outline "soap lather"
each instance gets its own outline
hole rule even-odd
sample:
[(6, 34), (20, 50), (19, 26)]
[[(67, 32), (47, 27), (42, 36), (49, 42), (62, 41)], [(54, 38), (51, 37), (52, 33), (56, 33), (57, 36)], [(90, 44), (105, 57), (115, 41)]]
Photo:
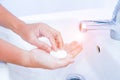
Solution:
[(59, 50), (57, 51), (51, 51), (50, 54), (51, 55), (57, 58), (65, 58), (67, 56), (67, 52), (64, 50)]

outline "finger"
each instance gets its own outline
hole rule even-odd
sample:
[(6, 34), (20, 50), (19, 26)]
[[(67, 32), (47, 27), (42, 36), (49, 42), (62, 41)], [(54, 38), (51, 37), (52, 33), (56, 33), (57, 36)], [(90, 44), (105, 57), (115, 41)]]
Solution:
[(34, 39), (34, 41), (33, 45), (35, 45), (39, 48), (45, 50), (46, 52), (50, 52), (51, 51), (51, 47), (47, 44), (44, 42), (37, 40), (39, 39)]
[(58, 48), (62, 49), (63, 48), (63, 44), (64, 44), (60, 31), (59, 33), (58, 31), (55, 37), (55, 40)]
[(70, 52), (75, 49), (75, 48), (79, 46), (79, 44), (75, 41), (71, 42), (71, 43), (66, 45), (64, 49), (69, 53)]
[(65, 44), (63, 47), (63, 49), (67, 51), (68, 53), (69, 49), (70, 45), (69, 47), (70, 44)]
[(73, 58), (77, 56), (81, 51), (83, 49), (79, 44), (78, 48), (77, 46), (75, 50), (74, 48), (74, 50), (70, 52), (70, 56), (71, 54)]
[(49, 38), (49, 39), (52, 46), (52, 49), (56, 51), (57, 49), (57, 45), (55, 39), (52, 37)]

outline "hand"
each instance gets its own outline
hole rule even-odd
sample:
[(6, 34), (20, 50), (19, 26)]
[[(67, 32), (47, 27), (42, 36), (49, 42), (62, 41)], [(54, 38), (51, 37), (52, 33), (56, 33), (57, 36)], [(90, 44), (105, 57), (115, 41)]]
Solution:
[(79, 43), (75, 41), (72, 42), (68, 44), (65, 44), (64, 46), (64, 50), (67, 51), (69, 57), (70, 56), (74, 58), (80, 53), (82, 49), (82, 45)]
[[(39, 48), (48, 52), (52, 51), (51, 50), (51, 49), (56, 50), (58, 49), (56, 48), (62, 48), (63, 46), (63, 42), (60, 32), (57, 31), (46, 24), (42, 23), (35, 23), (33, 24), (26, 24), (19, 29), (17, 33), (26, 41), (32, 44), (33, 45), (37, 46)], [(47, 43), (46, 45), (46, 43), (39, 40), (37, 39), (41, 37), (45, 37), (48, 38), (52, 46), (51, 48)]]
[(76, 57), (80, 52), (82, 50), (82, 46), (76, 42), (71, 42), (73, 43), (67, 44), (65, 45), (64, 48), (68, 53), (68, 56), (67, 57), (63, 59), (59, 59), (52, 56), (48, 53), (42, 50), (38, 49), (34, 49), (30, 51), (31, 55), (30, 56), (31, 63), (30, 64), (31, 67), (36, 67), (48, 69), (55, 69), (64, 67), (74, 62), (75, 55)]

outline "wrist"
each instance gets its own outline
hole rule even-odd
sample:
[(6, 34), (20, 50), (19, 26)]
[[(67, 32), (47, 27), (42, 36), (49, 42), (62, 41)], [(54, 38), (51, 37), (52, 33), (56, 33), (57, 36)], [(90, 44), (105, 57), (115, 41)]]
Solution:
[(24, 27), (26, 24), (22, 21), (18, 21), (14, 23), (13, 23), (11, 27), (11, 30), (14, 32), (18, 34), (20, 34), (20, 31), (25, 28)]

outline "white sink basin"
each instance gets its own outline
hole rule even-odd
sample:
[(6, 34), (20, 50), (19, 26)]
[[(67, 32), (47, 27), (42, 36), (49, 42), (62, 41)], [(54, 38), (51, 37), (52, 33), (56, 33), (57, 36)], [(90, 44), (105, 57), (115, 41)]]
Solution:
[[(79, 74), (83, 76), (85, 80), (119, 80), (120, 78), (120, 60), (119, 55), (120, 57), (119, 51), (120, 45), (120, 41), (111, 40), (110, 35), (108, 30), (100, 31), (90, 31), (86, 33), (84, 33), (84, 37), (83, 41), (81, 41), (83, 34), (82, 35), (79, 31), (79, 28), (80, 18), (72, 18), (74, 17), (68, 18), (60, 18), (48, 19), (47, 21), (47, 18), (41, 20), (40, 17), (37, 16), (36, 18), (35, 16), (31, 18), (21, 18), (28, 23), (32, 23), (41, 21), (46, 23), (53, 27), (61, 32), (64, 40), (64, 42), (70, 42), (74, 40), (81, 42), (82, 42), (84, 50), (83, 48), (83, 50), (77, 58), (76, 56), (75, 63), (72, 64), (65, 68), (54, 70), (36, 69), (19, 66), (12, 64), (8, 64), (11, 80), (66, 80), (66, 77), (71, 74)], [(24, 41), (18, 36), (12, 32), (8, 30), (5, 31), (10, 35), (6, 37), (9, 39), (8, 41), (17, 46), (24, 49), (29, 50), (33, 48), (33, 46)], [(97, 48), (98, 46), (99, 48), (99, 49)]]
[[(120, 75), (120, 57), (119, 59), (120, 55), (119, 52), (120, 48), (119, 50), (120, 46), (120, 41), (117, 41), (110, 38), (110, 31), (108, 30), (100, 30), (96, 31), (88, 31), (86, 34), (86, 40), (85, 42), (89, 43), (85, 45), (84, 48), (86, 56), (87, 62), (88, 60), (89, 65), (95, 73), (96, 74), (98, 78), (97, 80), (119, 80), (120, 78), (119, 73)], [(97, 47), (98, 47), (98, 45), (100, 49), (99, 51)]]
[(3, 80), (10, 80), (8, 68), (6, 64), (2, 62), (0, 62), (0, 79)]

